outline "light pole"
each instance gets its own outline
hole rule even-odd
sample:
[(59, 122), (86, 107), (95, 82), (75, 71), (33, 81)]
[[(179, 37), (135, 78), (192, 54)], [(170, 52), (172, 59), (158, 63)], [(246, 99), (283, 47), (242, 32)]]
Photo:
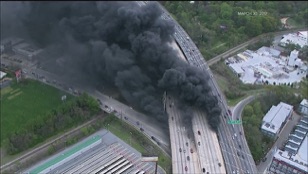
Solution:
[(157, 174), (157, 167), (158, 157), (142, 157), (141, 160), (143, 162), (155, 162), (155, 170), (154, 174)]

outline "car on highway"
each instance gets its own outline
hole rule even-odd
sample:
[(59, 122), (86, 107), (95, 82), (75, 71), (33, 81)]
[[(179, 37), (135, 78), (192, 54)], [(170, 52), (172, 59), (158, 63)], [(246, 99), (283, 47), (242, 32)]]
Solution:
[(139, 121), (137, 121), (136, 124), (139, 125), (140, 125)]
[(200, 131), (198, 129), (198, 135), (201, 135)]
[(199, 147), (200, 146), (200, 142), (198, 142)]
[(186, 150), (184, 148), (183, 152), (186, 153)]
[(240, 156), (240, 152), (238, 151), (237, 150), (237, 155)]
[(231, 113), (230, 109), (228, 109), (229, 116), (230, 114), (232, 117), (232, 111)]
[(188, 142), (186, 142), (186, 146), (188, 146)]
[(183, 149), (179, 148), (179, 152), (182, 152), (182, 150)]
[(239, 134), (242, 135), (242, 133), (243, 132), (239, 131)]
[(142, 128), (140, 128), (140, 131), (144, 131), (144, 129)]
[(240, 144), (239, 146), (240, 150), (242, 148)]
[(193, 149), (191, 147), (190, 152), (193, 153)]
[(188, 171), (188, 167), (186, 165), (185, 167), (185, 171)]
[(190, 161), (190, 157), (188, 156), (187, 155), (187, 160)]
[(204, 169), (206, 168), (202, 168), (202, 171), (204, 174), (206, 170)]
[(172, 120), (174, 120), (174, 117), (171, 117)]

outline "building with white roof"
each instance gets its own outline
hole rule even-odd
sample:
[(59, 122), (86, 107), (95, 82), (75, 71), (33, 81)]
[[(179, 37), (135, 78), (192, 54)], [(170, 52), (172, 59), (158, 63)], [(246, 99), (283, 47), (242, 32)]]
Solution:
[(296, 33), (290, 33), (286, 35), (285, 34), (280, 42), (280, 43), (282, 46), (286, 46), (288, 44), (296, 44), (294, 45), (298, 44), (301, 48), (305, 46), (306, 45), (308, 45), (308, 39), (307, 35), (308, 31), (300, 31)]
[(300, 104), (299, 107), (298, 111), (302, 114), (304, 115), (308, 115), (308, 100), (307, 99), (303, 99)]
[(307, 121), (308, 117), (304, 116), (296, 126), (296, 130), (300, 128), (301, 128), (303, 132), (302, 134), (304, 135), (295, 135), (299, 133), (295, 130), (293, 134), (290, 134), (289, 138), (284, 151), (280, 150), (276, 151), (268, 171), (271, 174), (281, 173), (286, 174), (290, 173), (299, 174), (303, 174), (307, 173), (308, 169), (308, 135), (307, 137), (308, 130), (308, 126)]
[(290, 54), (288, 61), (288, 65), (290, 66), (294, 66), (295, 64), (295, 62), (298, 57), (298, 55), (299, 51), (295, 50), (293, 50)]
[(7, 73), (0, 71), (0, 79), (1, 79), (7, 75)]
[[(290, 58), (285, 57), (285, 58), (280, 55), (280, 51), (265, 46), (255, 51), (247, 50), (243, 52), (229, 58), (225, 62), (230, 68), (240, 79), (243, 83), (250, 84), (268, 84), (277, 85), (298, 83), (306, 76), (307, 72), (307, 68), (305, 64), (297, 57), (298, 51), (294, 50), (290, 56)], [(288, 62), (291, 66), (288, 66)], [(297, 65), (297, 68), (294, 66)]]
[(281, 102), (276, 106), (272, 106), (271, 108), (263, 118), (262, 124), (261, 127), (261, 131), (265, 134), (273, 138), (274, 138), (279, 134), (282, 127), (283, 127), (287, 120), (292, 114), (293, 110), (293, 106), (287, 104), (282, 102)]

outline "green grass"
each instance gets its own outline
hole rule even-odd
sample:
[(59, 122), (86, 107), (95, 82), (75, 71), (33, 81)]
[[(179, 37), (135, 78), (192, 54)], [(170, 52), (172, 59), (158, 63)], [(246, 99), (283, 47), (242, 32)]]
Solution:
[(116, 117), (111, 115), (110, 115), (103, 121), (102, 125), (111, 132), (129, 145), (136, 149), (138, 151), (143, 154), (150, 154), (155, 156), (155, 153), (158, 157), (158, 165), (162, 167), (167, 173), (171, 173), (171, 169), (172, 163), (170, 158), (166, 155), (151, 141), (144, 135), (133, 127), (122, 121)]
[(34, 122), (39, 119), (43, 119), (42, 117), (45, 113), (58, 106), (62, 104), (61, 97), (62, 95), (66, 94), (69, 100), (71, 96), (62, 91), (50, 86), (44, 84), (37, 81), (30, 80), (26, 80), (18, 83), (13, 82), (11, 86), (0, 90), (1, 94), (1, 144), (7, 138), (9, 134), (22, 129), (28, 124)]

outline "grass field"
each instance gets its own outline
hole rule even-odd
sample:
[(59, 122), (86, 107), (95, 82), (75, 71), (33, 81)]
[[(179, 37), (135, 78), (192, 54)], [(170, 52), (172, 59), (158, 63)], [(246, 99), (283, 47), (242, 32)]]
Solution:
[(59, 90), (55, 88), (36, 81), (31, 80), (27, 80), (19, 83), (13, 82), (11, 86), (0, 90), (1, 94), (1, 145), (3, 140), (7, 138), (10, 133), (17, 131), (24, 128), (28, 124), (34, 122), (39, 119), (43, 119), (42, 117), (45, 113), (58, 106), (62, 104), (61, 97), (62, 95), (67, 94), (67, 101), (72, 97), (64, 92)]

